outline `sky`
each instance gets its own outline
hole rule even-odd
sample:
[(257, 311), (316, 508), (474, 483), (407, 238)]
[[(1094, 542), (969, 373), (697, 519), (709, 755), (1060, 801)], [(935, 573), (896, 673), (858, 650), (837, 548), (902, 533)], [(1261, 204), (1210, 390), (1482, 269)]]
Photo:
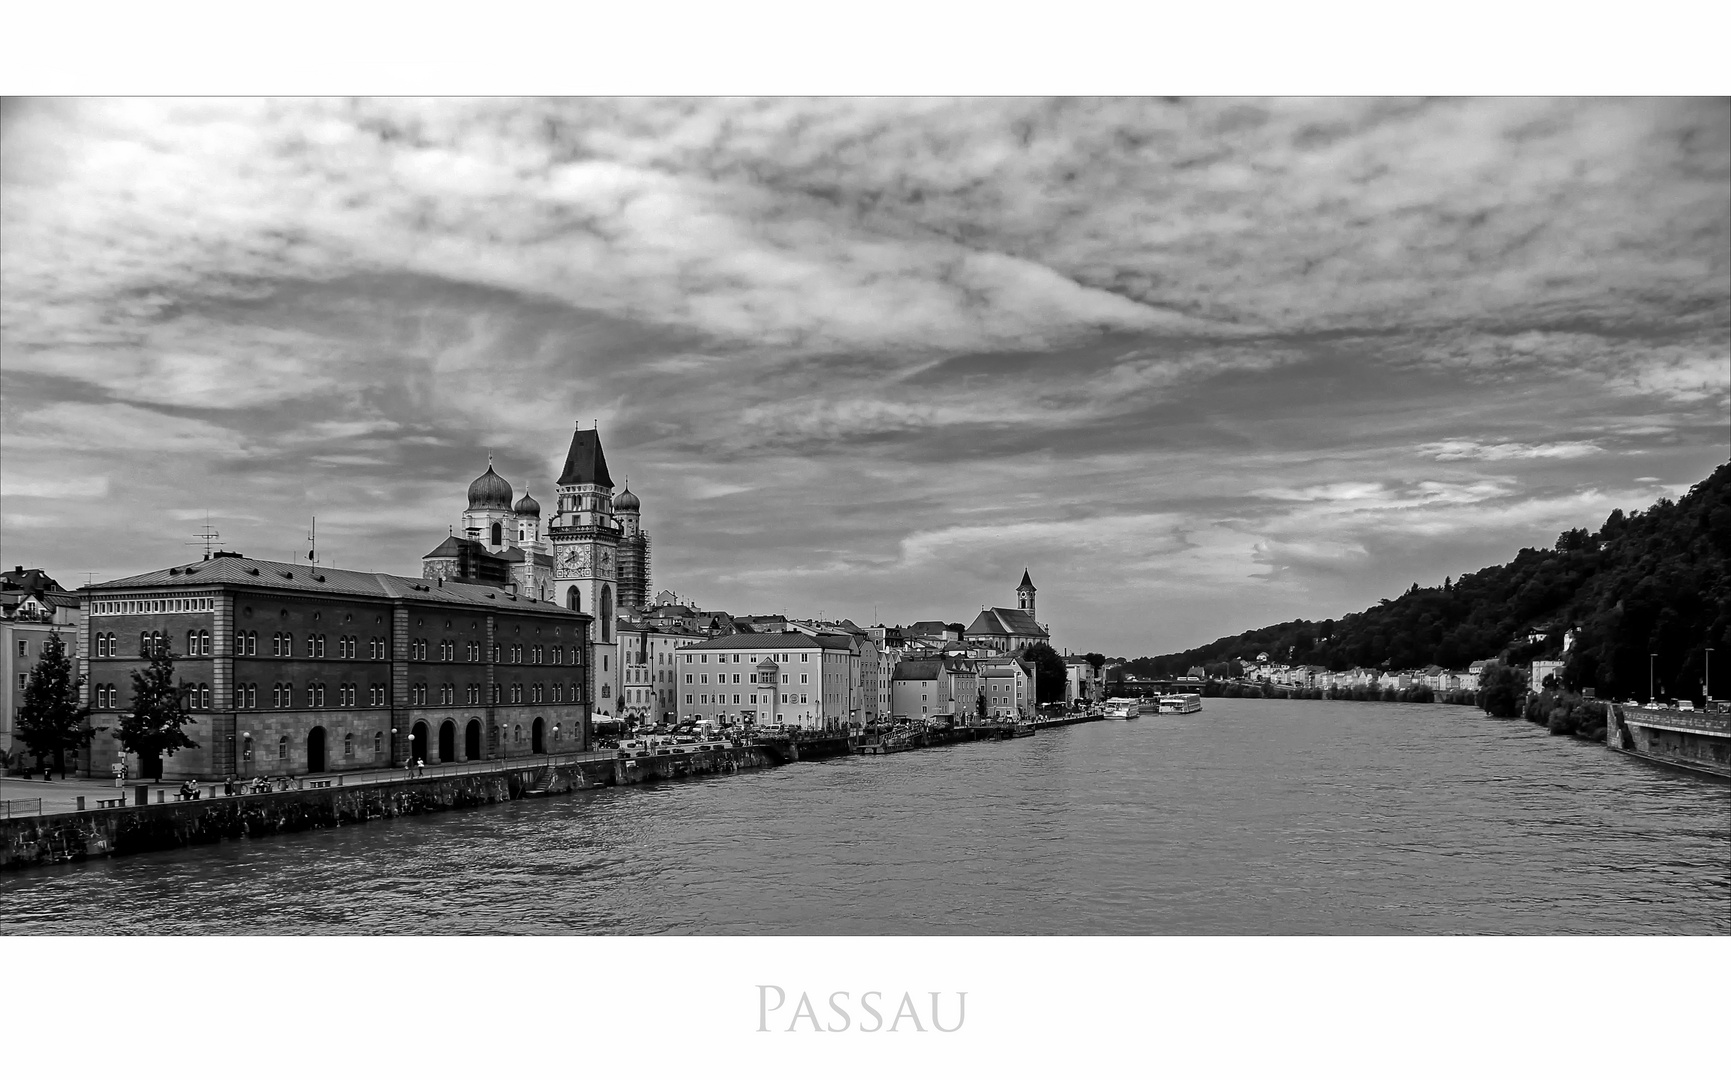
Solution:
[(1731, 105), (1724, 99), (822, 99), (308, 100), (8, 99), (0, 110), (0, 564), (40, 566), (71, 587), (199, 559), (206, 515), (226, 548), (262, 558), (304, 558), (312, 516), (325, 562), (405, 575), (460, 522), (466, 485), (488, 465), (547, 505), (574, 425), (598, 425), (613, 475), (641, 497), (656, 587), (735, 613), (968, 622), (983, 605), (1011, 606), (1025, 566), (1059, 648), (1131, 656), (1173, 651), (1286, 618), (1331, 618), (1554, 542), (1557, 533), (1685, 491), (1731, 455)]

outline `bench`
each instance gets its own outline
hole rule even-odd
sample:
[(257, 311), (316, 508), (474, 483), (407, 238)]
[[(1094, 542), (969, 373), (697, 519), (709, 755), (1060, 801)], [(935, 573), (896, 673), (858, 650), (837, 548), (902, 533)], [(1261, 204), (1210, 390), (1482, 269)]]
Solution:
[(100, 798), (96, 800), (97, 809), (116, 808), (125, 806), (125, 799), (120, 797), (104, 799)]
[(333, 780), (323, 780), (321, 781), (309, 781), (308, 786), (312, 788), (330, 788), (333, 784)]

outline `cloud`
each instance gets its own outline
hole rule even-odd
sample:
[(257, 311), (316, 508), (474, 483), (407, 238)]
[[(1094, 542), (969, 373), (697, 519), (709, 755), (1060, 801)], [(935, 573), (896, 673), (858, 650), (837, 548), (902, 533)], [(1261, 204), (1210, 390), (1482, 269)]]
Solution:
[(1565, 442), (1535, 445), (1516, 443), (1483, 444), (1468, 440), (1448, 440), (1419, 447), (1419, 452), (1428, 454), (1440, 461), (1473, 460), (1499, 461), (1514, 459), (1570, 459), (1584, 457), (1603, 452), (1603, 448), (1592, 442)]
[(407, 573), (461, 511), (461, 490), (492, 459), (517, 489), (549, 494), (573, 421), (599, 421), (616, 478), (629, 474), (656, 542), (656, 580), (719, 605), (959, 615), (1007, 594), (1025, 564), (1043, 584), (1041, 612), (1114, 652), (1181, 647), (1257, 620), (1346, 610), (1474, 559), (1490, 560), (1692, 481), (1723, 459), (1731, 376), (1731, 107), (1721, 100), (840, 100), (35, 100), (7, 107), (0, 145), (0, 482), (36, 510), (4, 518), (7, 549), (129, 572), (175, 561), (188, 537), (170, 512), (211, 509), (228, 542), (286, 553), (316, 513), (332, 544)]

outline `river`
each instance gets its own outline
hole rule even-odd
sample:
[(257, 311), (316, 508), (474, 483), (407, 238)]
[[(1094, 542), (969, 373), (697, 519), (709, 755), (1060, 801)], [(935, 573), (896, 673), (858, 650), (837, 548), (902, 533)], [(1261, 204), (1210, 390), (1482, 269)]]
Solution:
[(0, 875), (0, 932), (76, 934), (532, 934), (1731, 934), (1731, 786), (1646, 764), (1518, 721), (1493, 721), (1466, 707), (1415, 704), (1208, 699), (1201, 713), (1055, 728), (1028, 739), (785, 766), (717, 778), (598, 790), (458, 812)]

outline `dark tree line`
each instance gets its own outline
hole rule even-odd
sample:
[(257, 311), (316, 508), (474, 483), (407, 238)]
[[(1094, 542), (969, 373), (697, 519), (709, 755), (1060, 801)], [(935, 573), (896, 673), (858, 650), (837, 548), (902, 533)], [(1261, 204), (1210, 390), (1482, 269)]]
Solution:
[[(1275, 662), (1322, 665), (1332, 670), (1365, 667), (1399, 670), (1433, 665), (1460, 670), (1475, 660), (1498, 659), (1513, 666), (1562, 655), (1562, 633), (1572, 626), (1580, 629), (1564, 670), (1563, 686), (1574, 691), (1591, 686), (1599, 696), (1647, 698), (1649, 654), (1655, 654), (1652, 677), (1657, 695), (1700, 698), (1710, 647), (1718, 668), (1712, 674), (1714, 697), (1731, 697), (1731, 576), (1731, 465), (1722, 465), (1680, 500), (1661, 499), (1645, 512), (1614, 510), (1596, 531), (1576, 527), (1561, 534), (1552, 549), (1522, 549), (1510, 563), (1485, 568), (1435, 587), (1412, 589), (1369, 610), (1319, 622), (1296, 620), (1249, 631), (1183, 652), (1129, 661), (1128, 671), (1150, 677), (1173, 677), (1199, 666), (1211, 675), (1231, 673), (1233, 662), (1265, 653)], [(1550, 628), (1544, 640), (1527, 642), (1526, 632), (1537, 625)]]

